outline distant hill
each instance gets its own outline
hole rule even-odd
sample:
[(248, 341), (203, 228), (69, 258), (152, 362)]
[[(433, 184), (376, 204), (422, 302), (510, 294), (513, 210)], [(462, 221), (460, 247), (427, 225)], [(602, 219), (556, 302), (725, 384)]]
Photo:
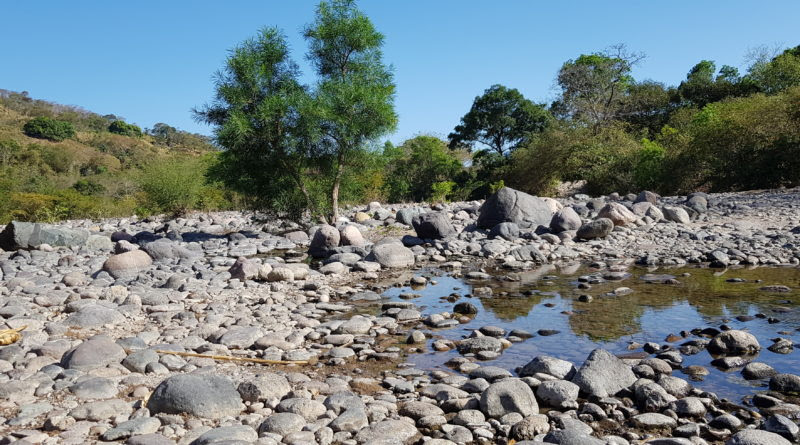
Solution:
[[(218, 150), (208, 137), (179, 130), (164, 123), (143, 130), (116, 115), (100, 115), (81, 108), (30, 98), (26, 92), (19, 93), (0, 89), (0, 225), (10, 220), (53, 220), (92, 217), (105, 217), (204, 208), (228, 208), (232, 197), (216, 186), (204, 183), (204, 172), (214, 163)], [(184, 201), (173, 208), (157, 195), (160, 187)], [(192, 190), (179, 190), (181, 183)], [(198, 196), (176, 196), (193, 192)]]

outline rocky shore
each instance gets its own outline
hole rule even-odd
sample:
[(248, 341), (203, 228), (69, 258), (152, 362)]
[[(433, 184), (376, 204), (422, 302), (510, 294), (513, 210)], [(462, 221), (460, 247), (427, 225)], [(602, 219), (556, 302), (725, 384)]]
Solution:
[[(748, 332), (705, 325), (674, 345), (650, 338), (634, 356), (620, 357), (598, 348), (580, 364), (541, 354), (519, 369), (506, 369), (486, 363), (517, 342), (535, 341), (527, 331), (485, 326), (455, 342), (431, 340), (431, 329), (453, 329), (474, 315), (474, 305), (454, 300), (452, 312), (426, 315), (412, 301), (387, 301), (381, 294), (392, 285), (428, 282), (417, 270), (432, 267), (489, 283), (472, 291), (491, 299), (493, 274), (529, 270), (544, 264), (589, 264), (595, 272), (584, 281), (622, 276), (632, 265), (661, 266), (702, 263), (721, 268), (740, 265), (793, 266), (800, 264), (800, 189), (665, 197), (648, 192), (628, 196), (537, 198), (505, 187), (484, 202), (389, 206), (376, 203), (348, 210), (336, 226), (305, 226), (242, 212), (195, 214), (175, 219), (160, 218), (71, 221), (53, 225), (12, 222), (0, 233), (0, 313), (5, 329), (17, 329), (22, 337), (0, 347), (0, 443), (39, 444), (125, 443), (130, 444), (331, 444), (412, 445), (543, 443), (567, 445), (626, 444), (681, 445), (685, 444), (774, 445), (798, 443), (800, 375), (780, 373), (756, 359), (763, 346)], [(686, 355), (700, 353), (770, 388), (747, 401), (725, 400), (676, 375)], [(417, 369), (403, 361), (429, 344), (434, 351), (456, 350), (461, 354), (448, 363), (450, 371)], [(793, 351), (791, 332), (770, 346)], [(380, 307), (379, 314), (362, 310), (365, 303)], [(770, 292), (794, 291), (777, 283)]]

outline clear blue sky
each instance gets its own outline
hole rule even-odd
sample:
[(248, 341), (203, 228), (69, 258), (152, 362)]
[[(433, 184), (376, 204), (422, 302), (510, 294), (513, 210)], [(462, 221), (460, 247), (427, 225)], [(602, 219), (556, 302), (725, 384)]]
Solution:
[[(421, 132), (445, 137), (468, 109), (474, 97), (495, 82), (516, 88), (533, 100), (543, 102), (554, 99), (554, 75), (564, 61), (618, 43), (626, 43), (631, 50), (644, 52), (648, 56), (634, 72), (636, 79), (648, 78), (676, 85), (696, 62), (704, 58), (746, 69), (746, 51), (758, 45), (800, 45), (800, 3), (796, 0), (760, 2), (746, 1), (707, 2), (597, 1), (551, 2), (524, 0), (485, 1), (463, 0), (362, 0), (359, 4), (385, 36), (384, 60), (394, 66), (397, 86), (396, 108), (400, 118), (398, 132), (388, 137), (396, 143)], [(316, 2), (308, 0), (212, 1), (117, 1), (3, 1), (0, 31), (0, 88), (28, 92), (34, 97), (83, 107), (101, 114), (114, 113), (146, 128), (161, 121), (185, 130), (210, 134), (210, 128), (192, 121), (190, 109), (211, 100), (213, 93), (212, 74), (223, 65), (227, 50), (265, 26), (278, 26), (288, 34), (296, 59), (307, 73), (306, 44), (300, 36), (301, 28), (312, 20)]]

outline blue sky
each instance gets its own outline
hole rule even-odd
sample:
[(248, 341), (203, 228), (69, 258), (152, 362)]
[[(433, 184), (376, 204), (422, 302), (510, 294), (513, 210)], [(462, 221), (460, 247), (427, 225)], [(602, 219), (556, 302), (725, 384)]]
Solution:
[[(386, 37), (384, 51), (385, 61), (394, 66), (397, 88), (396, 107), (400, 118), (398, 130), (388, 138), (397, 143), (420, 132), (445, 137), (469, 108), (475, 96), (496, 82), (519, 89), (525, 96), (538, 102), (549, 102), (555, 97), (554, 76), (563, 61), (622, 42), (648, 56), (633, 72), (637, 79), (649, 78), (671, 84), (681, 82), (689, 68), (703, 58), (745, 69), (747, 50), (757, 46), (794, 46), (800, 44), (800, 1), (745, 1), (707, 2), (583, 1), (567, 2), (443, 0), (361, 0), (360, 5)], [(207, 1), (69, 2), (53, 0), (4, 2), (0, 9), (4, 18), (0, 31), (0, 88), (29, 92), (33, 97), (80, 106), (100, 114), (115, 113), (145, 128), (161, 121), (185, 130), (210, 134), (211, 128), (193, 121), (189, 110), (210, 100), (213, 95), (212, 74), (223, 65), (227, 50), (265, 26), (279, 26), (288, 35), (296, 59), (307, 74), (309, 70), (305, 59), (306, 45), (299, 32), (313, 18), (315, 0)]]

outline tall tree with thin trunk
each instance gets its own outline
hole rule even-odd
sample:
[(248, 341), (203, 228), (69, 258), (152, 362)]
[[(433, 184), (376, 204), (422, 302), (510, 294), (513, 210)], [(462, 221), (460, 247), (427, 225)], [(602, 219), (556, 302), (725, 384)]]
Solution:
[(306, 210), (315, 211), (317, 206), (309, 191), (306, 172), (316, 161), (313, 145), (315, 123), (312, 119), (313, 99), (307, 88), (300, 83), (298, 66), (291, 60), (285, 38), (277, 28), (265, 28), (255, 37), (245, 41), (232, 50), (223, 69), (216, 74), (216, 96), (212, 103), (194, 111), (195, 119), (213, 125), (217, 142), (226, 149), (221, 155), (221, 162), (211, 171), (229, 186), (253, 198), (259, 208), (278, 211), (296, 216)]
[(321, 2), (317, 9), (315, 19), (305, 30), (304, 34), (310, 45), (308, 56), (318, 75), (318, 81), (314, 94), (314, 116), (321, 134), (316, 146), (330, 157), (332, 173), (330, 190), (331, 216), (334, 223), (338, 218), (339, 192), (343, 175), (357, 151), (367, 150), (367, 145), (394, 129), (397, 119), (394, 109), (394, 99), (395, 87), (391, 71), (382, 62), (383, 35), (376, 30), (368, 17), (358, 9), (354, 0), (331, 0)]

